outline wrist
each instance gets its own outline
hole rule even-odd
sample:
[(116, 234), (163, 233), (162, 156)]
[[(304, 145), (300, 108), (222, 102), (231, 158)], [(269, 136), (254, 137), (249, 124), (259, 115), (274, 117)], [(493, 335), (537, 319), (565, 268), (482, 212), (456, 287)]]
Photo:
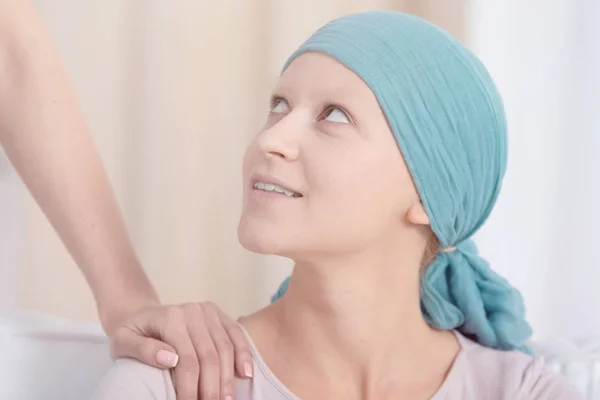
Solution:
[(100, 321), (106, 333), (110, 335), (123, 321), (142, 309), (160, 305), (160, 299), (140, 265), (136, 262), (123, 266), (114, 266), (103, 269), (102, 277), (98, 276), (90, 282), (96, 302)]
[(160, 305), (160, 300), (154, 291), (143, 293), (138, 293), (134, 294), (129, 292), (123, 295), (118, 295), (113, 292), (109, 298), (101, 299), (97, 301), (98, 314), (102, 327), (107, 335), (111, 336), (118, 327), (125, 321), (136, 313), (148, 308), (155, 307)]

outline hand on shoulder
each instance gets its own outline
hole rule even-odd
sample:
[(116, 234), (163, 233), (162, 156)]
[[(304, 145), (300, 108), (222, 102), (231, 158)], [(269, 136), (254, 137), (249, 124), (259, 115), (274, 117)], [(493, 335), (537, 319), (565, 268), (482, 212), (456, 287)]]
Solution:
[(201, 302), (176, 305), (150, 307), (135, 314), (119, 326), (111, 337), (111, 347), (114, 358), (132, 358), (159, 369), (173, 368), (174, 383), (178, 399), (201, 399), (224, 398), (235, 393), (235, 375), (241, 378), (253, 376), (252, 357), (245, 334), (237, 323), (211, 302)]

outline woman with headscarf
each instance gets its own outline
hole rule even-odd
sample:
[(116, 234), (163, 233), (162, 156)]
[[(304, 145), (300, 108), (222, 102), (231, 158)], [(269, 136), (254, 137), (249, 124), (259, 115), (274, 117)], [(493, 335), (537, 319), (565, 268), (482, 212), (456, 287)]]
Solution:
[[(487, 219), (499, 194), (506, 165), (506, 123), (501, 99), (485, 68), (473, 54), (445, 32), (419, 18), (399, 13), (375, 11), (344, 16), (320, 28), (287, 60), (272, 98), (268, 121), (247, 150), (243, 164), (244, 198), (238, 233), (241, 244), (253, 252), (289, 257), (295, 261), (294, 271), (269, 306), (240, 320), (252, 349), (255, 373), (251, 380), (238, 380), (230, 392), (220, 394), (223, 399), (371, 398), (450, 399), (576, 399), (581, 397), (565, 378), (545, 368), (543, 361), (530, 355), (526, 343), (531, 334), (520, 293), (493, 271), (469, 239)], [(99, 386), (95, 399), (175, 399), (175, 393), (169, 373), (130, 360), (120, 359)]]

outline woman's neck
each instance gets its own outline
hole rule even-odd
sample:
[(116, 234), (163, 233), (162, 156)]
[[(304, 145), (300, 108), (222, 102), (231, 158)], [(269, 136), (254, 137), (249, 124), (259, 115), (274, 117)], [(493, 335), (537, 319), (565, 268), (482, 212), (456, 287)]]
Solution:
[[(304, 370), (315, 376), (321, 376), (324, 381), (350, 382), (360, 383), (361, 396), (392, 376), (404, 378), (408, 382), (421, 377), (433, 359), (438, 359), (439, 347), (457, 345), (451, 361), (459, 347), (454, 336), (431, 329), (424, 320), (420, 309), (419, 290), (419, 258), (401, 257), (402, 251), (392, 255), (379, 252), (354, 256), (350, 258), (324, 262), (297, 262), (287, 293), (284, 297), (257, 315), (267, 330), (273, 355), (267, 354), (266, 361), (285, 367), (286, 359), (296, 372)], [(264, 349), (258, 342), (259, 350), (264, 353)], [(258, 333), (257, 342), (264, 336)], [(250, 333), (255, 337), (250, 323)]]
[(408, 336), (422, 337), (430, 331), (421, 314), (419, 300), (418, 266), (412, 271), (408, 268), (386, 268), (374, 263), (371, 257), (369, 263), (360, 261), (314, 265), (297, 263), (288, 291), (275, 310), (279, 315), (278, 319), (280, 328), (285, 336), (298, 345), (320, 350), (318, 354), (330, 354), (333, 359), (349, 359), (363, 365), (382, 363), (389, 357), (391, 348), (399, 342), (398, 338)]

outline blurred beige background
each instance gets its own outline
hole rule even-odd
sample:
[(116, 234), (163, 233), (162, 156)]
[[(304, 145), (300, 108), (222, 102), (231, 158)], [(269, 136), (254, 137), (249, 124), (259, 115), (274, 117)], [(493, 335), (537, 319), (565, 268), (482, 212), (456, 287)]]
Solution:
[[(285, 58), (317, 28), (332, 19), (347, 13), (376, 8), (405, 11), (420, 15), (449, 30), (462, 41), (466, 39), (466, 0), (437, 1), (313, 0), (283, 2), (273, 0), (169, 1), (134, 1), (114, 0), (92, 1), (64, 0), (60, 2), (35, 0), (36, 5), (54, 36), (93, 132), (141, 260), (164, 301), (213, 300), (234, 316), (264, 306), (290, 268), (287, 260), (251, 255), (238, 244), (236, 230), (240, 206), (240, 178), (241, 160), (246, 144), (260, 127), (266, 114), (269, 93)], [(34, 202), (26, 194), (24, 238), (17, 259), (16, 273), (21, 275), (17, 291), (18, 306), (81, 320), (94, 320), (96, 316), (94, 303), (85, 281)]]

